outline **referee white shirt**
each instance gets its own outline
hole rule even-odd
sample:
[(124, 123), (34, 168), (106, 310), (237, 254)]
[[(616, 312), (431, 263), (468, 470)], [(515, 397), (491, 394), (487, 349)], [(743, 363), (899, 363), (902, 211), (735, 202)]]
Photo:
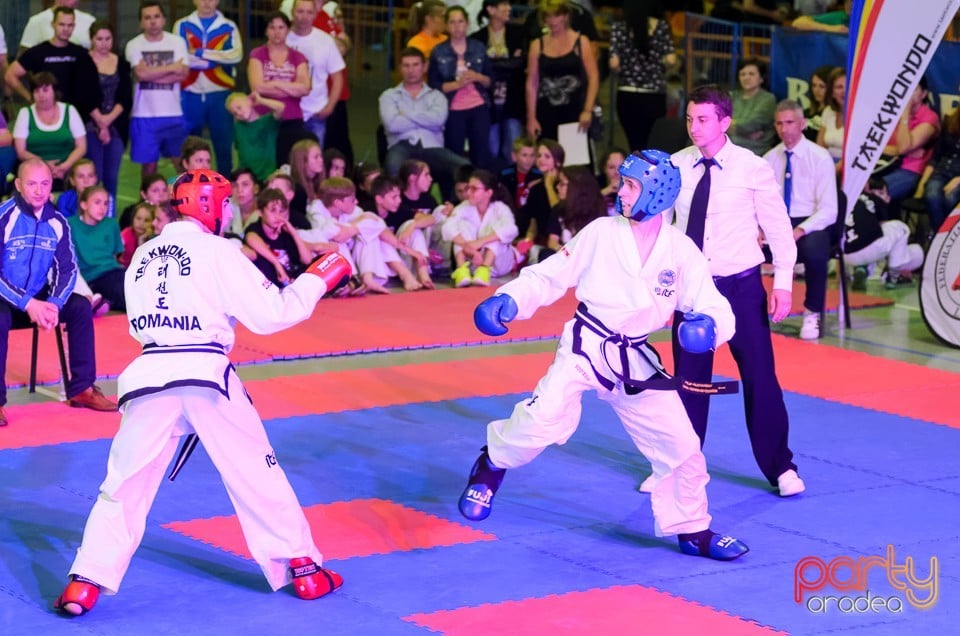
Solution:
[[(791, 150), (791, 202), (789, 212), (790, 218), (806, 218), (797, 227), (803, 230), (805, 234), (827, 229), (836, 222), (838, 211), (838, 202), (835, 165), (828, 150), (801, 136), (800, 141)], [(786, 146), (782, 142), (764, 155), (764, 159), (769, 163), (780, 186), (781, 196), (784, 188), (786, 162)]]
[[(750, 150), (736, 145), (725, 134), (725, 142), (713, 158), (717, 163), (711, 170), (711, 185), (704, 232), (703, 252), (708, 261), (711, 274), (715, 277), (732, 276), (765, 262), (758, 240), (761, 228), (773, 255), (775, 289), (792, 291), (793, 277), (797, 254), (793, 233), (779, 185), (769, 164)], [(681, 189), (674, 206), (677, 227), (685, 233), (694, 191), (704, 172), (702, 152), (695, 146), (690, 146), (673, 154), (671, 159), (681, 172)]]

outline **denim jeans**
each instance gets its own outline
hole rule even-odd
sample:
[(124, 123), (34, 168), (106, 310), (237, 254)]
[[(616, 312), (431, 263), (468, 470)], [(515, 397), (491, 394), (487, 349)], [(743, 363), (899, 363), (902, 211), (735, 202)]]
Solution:
[(514, 118), (507, 118), (497, 122), (492, 123), (490, 127), (489, 140), (490, 153), (496, 168), (501, 169), (505, 168), (513, 163), (512, 148), (513, 142), (523, 133), (520, 121)]
[(951, 180), (952, 176), (936, 170), (927, 180), (924, 190), (924, 197), (931, 230), (936, 231), (942, 224), (946, 217), (960, 202), (960, 187), (955, 188), (948, 194), (944, 194), (943, 187)]
[(181, 92), (181, 102), (188, 134), (202, 137), (204, 127), (208, 127), (216, 161), (216, 170), (223, 175), (229, 177), (233, 169), (233, 119), (225, 107), (226, 99), (231, 91), (221, 90), (203, 94), (185, 91)]
[(125, 145), (114, 126), (109, 127), (110, 139), (107, 144), (103, 144), (97, 136), (97, 126), (92, 122), (87, 122), (86, 129), (87, 150), (86, 155), (94, 164), (99, 179), (112, 197), (116, 198), (118, 183), (118, 176)]
[(886, 184), (891, 201), (898, 201), (913, 196), (921, 174), (900, 168), (899, 168), (882, 177)]

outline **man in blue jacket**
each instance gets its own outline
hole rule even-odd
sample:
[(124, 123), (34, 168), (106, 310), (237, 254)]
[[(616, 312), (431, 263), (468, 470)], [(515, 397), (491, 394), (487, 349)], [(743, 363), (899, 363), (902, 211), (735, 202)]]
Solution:
[(21, 163), (15, 183), (16, 192), (12, 198), (0, 205), (0, 361), (3, 365), (0, 371), (0, 427), (8, 423), (2, 408), (6, 403), (5, 371), (9, 330), (34, 323), (47, 331), (65, 323), (68, 334), (70, 377), (65, 384), (69, 405), (101, 411), (116, 411), (118, 406), (106, 398), (94, 383), (96, 377), (94, 339), (91, 304), (82, 296), (72, 293), (77, 276), (77, 264), (67, 222), (51, 203), (52, 175), (48, 166), (37, 158)]

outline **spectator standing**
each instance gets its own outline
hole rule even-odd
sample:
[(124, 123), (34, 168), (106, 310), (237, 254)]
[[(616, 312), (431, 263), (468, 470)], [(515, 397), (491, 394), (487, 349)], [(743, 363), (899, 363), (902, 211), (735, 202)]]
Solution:
[(379, 98), (379, 109), (381, 121), (384, 127), (388, 147), (385, 159), (385, 169), (390, 176), (396, 176), (403, 162), (410, 158), (419, 159), (427, 163), (440, 185), (443, 196), (450, 199), (453, 195), (453, 180), (456, 169), (469, 163), (465, 158), (450, 151), (443, 144), (443, 134), (448, 115), (448, 100), (443, 94), (427, 85), (423, 78), (426, 67), (425, 57), (419, 49), (408, 47), (400, 52), (401, 83), (384, 91)]
[(530, 44), (527, 66), (526, 101), (528, 134), (535, 138), (558, 139), (557, 131), (560, 124), (578, 122), (580, 131), (586, 131), (591, 124), (599, 86), (599, 73), (590, 40), (584, 35), (570, 28), (571, 4), (566, 0), (544, 0), (542, 7), (548, 32)]
[(141, 165), (141, 177), (155, 173), (160, 156), (169, 158), (175, 166), (179, 164), (179, 149), (186, 136), (179, 86), (189, 73), (187, 47), (182, 37), (163, 31), (166, 19), (163, 7), (152, 0), (146, 0), (140, 7), (140, 25), (143, 32), (126, 43), (125, 57), (132, 67), (136, 83), (131, 118), (131, 160)]
[[(326, 133), (322, 143), (323, 149), (335, 148), (342, 152), (351, 166), (354, 162), (354, 154), (349, 135), (349, 124), (347, 104), (350, 97), (350, 89), (348, 73), (348, 68), (343, 69), (342, 91), (333, 111), (327, 119)], [(341, 55), (345, 61), (352, 46), (352, 42), (346, 32), (343, 22), (343, 11), (336, 2), (331, 1), (323, 4), (313, 25), (332, 37)], [(328, 91), (332, 89), (333, 77), (327, 77)]]
[(428, 67), (429, 85), (447, 95), (448, 103), (448, 115), (444, 130), (444, 146), (458, 155), (464, 155), (464, 145), (469, 141), (469, 156), (473, 166), (487, 168), (491, 163), (489, 144), (490, 130), (490, 109), (488, 89), (491, 85), (491, 70), (485, 49), (479, 41), (467, 38), (467, 16), (462, 7), (455, 6), (448, 9), (445, 13), (449, 38), (433, 48)]
[(671, 30), (658, 0), (627, 0), (624, 4), (624, 19), (612, 22), (610, 37), (610, 69), (617, 74), (617, 89), (616, 104), (618, 119), (626, 135), (630, 149), (646, 148), (650, 131), (655, 120), (667, 114), (667, 70), (678, 65)]
[[(301, 98), (300, 105), (303, 115), (305, 128), (313, 134), (319, 143), (323, 142), (326, 134), (327, 122), (341, 96), (344, 84), (344, 74), (345, 64), (333, 38), (313, 25), (317, 15), (315, 0), (296, 0), (294, 4), (292, 27), (286, 38), (286, 42), (289, 47), (303, 54), (309, 65), (311, 87), (309, 92)], [(332, 81), (328, 88), (328, 78)]]
[(6, 69), (5, 78), (7, 86), (18, 94), (29, 104), (33, 97), (21, 81), (28, 73), (50, 72), (55, 78), (60, 100), (75, 106), (84, 121), (88, 120), (92, 111), (99, 106), (102, 98), (97, 77), (97, 70), (85, 48), (70, 41), (71, 34), (75, 31), (75, 11), (66, 7), (56, 7), (53, 11), (53, 33), (51, 37), (26, 50)]
[[(691, 93), (686, 115), (688, 131), (693, 145), (673, 154), (672, 161), (680, 169), (682, 186), (675, 205), (677, 227), (684, 230), (705, 253), (717, 289), (729, 300), (736, 319), (736, 333), (728, 343), (740, 373), (743, 389), (747, 428), (756, 461), (767, 480), (783, 496), (797, 495), (806, 488), (798, 475), (788, 443), (788, 416), (776, 374), (768, 315), (770, 311), (773, 322), (781, 322), (791, 310), (793, 272), (796, 259), (796, 247), (783, 199), (769, 164), (746, 149), (733, 144), (725, 133), (731, 125), (732, 99), (717, 86), (702, 86)], [(711, 382), (714, 352), (688, 353), (678, 346), (676, 329), (683, 316), (675, 316), (673, 344), (676, 375), (694, 382)], [(681, 399), (702, 444), (705, 438), (710, 397), (682, 392)], [(762, 230), (771, 249), (775, 271), (772, 297), (768, 303), (759, 268), (764, 259), (757, 237)]]
[(288, 46), (286, 41), (291, 21), (282, 13), (276, 12), (268, 18), (266, 30), (267, 43), (250, 51), (247, 70), (248, 80), (251, 91), (283, 103), (284, 107), (279, 122), (275, 158), (278, 166), (288, 163), (290, 150), (297, 141), (314, 136), (304, 128), (303, 113), (300, 104), (301, 98), (309, 93), (311, 88), (309, 65), (304, 55)]
[[(65, 323), (68, 332), (69, 376), (66, 380), (66, 396), (70, 406), (88, 408), (99, 411), (114, 411), (118, 408), (94, 384), (96, 376), (94, 333), (91, 302), (79, 295), (72, 293), (77, 275), (77, 267), (68, 225), (50, 200), (53, 179), (49, 167), (39, 159), (27, 159), (21, 163), (15, 183), (17, 194), (0, 205), (0, 250), (2, 257), (0, 296), (0, 418), (0, 427), (8, 423), (1, 407), (6, 404), (6, 386), (4, 378), (7, 358), (8, 334), (11, 328), (26, 327), (32, 323), (47, 331)], [(41, 236), (43, 247), (36, 241)]]
[(410, 31), (416, 33), (408, 41), (406, 46), (416, 48), (422, 52), (425, 59), (429, 59), (433, 48), (438, 44), (446, 40), (447, 36), (444, 32), (446, 25), (445, 15), (446, 7), (445, 3), (440, 0), (420, 0), (411, 7), (409, 18), (410, 22)]
[(30, 48), (52, 38), (54, 34), (53, 21), (53, 15), (57, 8), (65, 8), (73, 10), (76, 17), (76, 27), (68, 40), (73, 43), (85, 49), (90, 48), (89, 29), (95, 20), (94, 16), (76, 8), (79, 4), (79, 0), (54, 0), (53, 6), (31, 16), (28, 21), (21, 36), (20, 45), (21, 50)]
[(96, 21), (91, 27), (91, 46), (90, 55), (97, 69), (102, 100), (98, 107), (91, 111), (87, 125), (87, 155), (93, 162), (97, 172), (110, 195), (115, 201), (118, 185), (119, 171), (129, 132), (129, 117), (132, 106), (131, 68), (126, 59), (115, 52), (115, 33), (112, 25), (104, 21)]
[(491, 97), (489, 147), (491, 156), (501, 170), (512, 163), (513, 141), (522, 134), (522, 123), (526, 113), (524, 100), (525, 84), (525, 70), (524, 39), (522, 27), (510, 23), (511, 4), (506, 0), (483, 0), (483, 8), (477, 17), (481, 24), (486, 21), (487, 25), (469, 36), (486, 46), (486, 54), (490, 64), (492, 85), (489, 90)]
[[(548, 10), (547, 3), (543, 0), (535, 0), (536, 9), (528, 13), (525, 19), (523, 27), (526, 41), (525, 48), (528, 48), (529, 44), (550, 31), (546, 19)], [(569, 6), (570, 24), (573, 30), (583, 34), (593, 42), (597, 42), (600, 38), (592, 15), (588, 8), (578, 3), (570, 1)]]
[(236, 67), (243, 59), (243, 45), (241, 35), (235, 23), (224, 16), (218, 9), (219, 0), (193, 0), (195, 11), (174, 23), (173, 33), (183, 38), (187, 45), (189, 73), (181, 85), (181, 101), (188, 135), (201, 136), (205, 127), (209, 129), (216, 159), (217, 170), (223, 175), (230, 175), (233, 169), (232, 154), (233, 132), (232, 120), (223, 116), (227, 96), (235, 89)]
[(830, 232), (836, 222), (838, 211), (837, 187), (833, 162), (826, 150), (804, 137), (805, 122), (800, 105), (793, 100), (783, 100), (776, 106), (775, 127), (781, 142), (765, 154), (764, 158), (770, 165), (782, 191), (797, 247), (798, 261), (804, 264), (804, 277), (806, 285), (803, 319), (800, 335), (801, 339), (812, 340), (820, 337), (820, 314), (824, 310), (831, 241)]
[[(0, 77), (4, 77), (8, 66), (8, 52), (6, 42), (6, 37), (2, 25), (0, 25)], [(0, 100), (2, 100), (2, 95), (7, 93), (5, 89), (0, 95)]]
[(2, 112), (0, 112), (0, 197), (6, 193), (7, 176), (12, 173), (16, 160), (16, 152), (13, 137)]

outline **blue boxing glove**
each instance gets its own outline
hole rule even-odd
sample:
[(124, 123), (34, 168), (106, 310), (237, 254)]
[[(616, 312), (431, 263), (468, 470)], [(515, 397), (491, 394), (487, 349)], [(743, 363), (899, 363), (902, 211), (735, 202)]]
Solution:
[(679, 325), (677, 335), (679, 344), (683, 350), (692, 353), (705, 353), (714, 349), (716, 344), (717, 330), (715, 321), (710, 315), (694, 312), (688, 312), (683, 315), (684, 321)]
[(498, 294), (481, 302), (474, 311), (474, 321), (477, 328), (485, 334), (495, 336), (505, 335), (508, 331), (504, 323), (512, 321), (517, 315), (518, 311), (517, 305), (513, 298), (505, 294)]

